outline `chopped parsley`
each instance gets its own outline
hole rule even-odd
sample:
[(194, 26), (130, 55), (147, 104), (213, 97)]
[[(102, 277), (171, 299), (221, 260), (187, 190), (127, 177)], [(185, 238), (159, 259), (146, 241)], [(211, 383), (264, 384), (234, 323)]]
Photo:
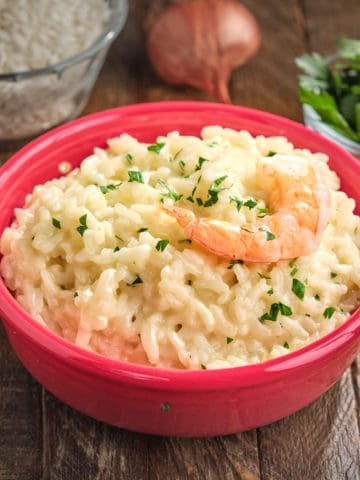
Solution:
[(52, 218), (52, 224), (55, 228), (60, 229), (61, 229), (61, 223), (58, 219), (54, 218)]
[(154, 143), (156, 144), (149, 145), (147, 148), (147, 149), (149, 152), (160, 153), (160, 152), (165, 145), (165, 143)]
[(273, 295), (274, 291), (273, 287), (272, 289), (271, 287), (266, 293), (269, 295)]
[(232, 342), (233, 342), (234, 339), (233, 338), (228, 336), (226, 339), (226, 343), (229, 344)]
[(206, 201), (204, 203), (204, 207), (209, 207), (217, 203), (219, 193), (220, 193), (228, 188), (221, 187), (220, 189), (220, 185), (229, 177), (226, 175), (223, 176), (218, 178), (211, 184), (209, 189), (208, 190), (208, 197)]
[(271, 241), (275, 239), (276, 237), (273, 233), (266, 228), (264, 227), (260, 227), (259, 230), (264, 232), (266, 235), (266, 241)]
[(200, 156), (198, 159), (198, 162), (195, 168), (195, 171), (197, 171), (201, 170), (202, 166), (204, 162), (208, 162), (209, 160)]
[(119, 250), (120, 252), (120, 247), (118, 246), (116, 246), (113, 250), (114, 253), (118, 252)]
[(297, 260), (297, 258), (292, 259), (291, 262), (290, 260), (288, 264), (290, 268), (293, 268)]
[(236, 204), (236, 207), (237, 211), (241, 211), (240, 210), (243, 205), (243, 200), (239, 199), (238, 197), (232, 196), (230, 198), (230, 203), (232, 202)]
[(258, 212), (257, 217), (259, 218), (263, 218), (267, 215), (269, 215), (269, 210), (265, 207), (263, 208), (258, 208), (257, 210)]
[(320, 301), (320, 295), (319, 294), (315, 294), (314, 297), (315, 300)]
[(99, 186), (100, 189), (103, 194), (105, 194), (109, 192), (110, 191), (116, 190), (122, 184), (120, 183), (116, 184), (111, 184)]
[(137, 233), (141, 233), (149, 230), (148, 229), (147, 227), (141, 227), (143, 228), (139, 228), (137, 231)]
[(201, 369), (205, 370), (208, 368), (203, 364), (201, 364)]
[(199, 184), (201, 180), (201, 174), (198, 179), (196, 184), (193, 189), (190, 196), (189, 196), (185, 199), (192, 203), (194, 203), (194, 195)]
[(126, 159), (129, 164), (131, 164), (133, 159), (133, 155), (129, 152), (127, 152), (125, 156)]
[(261, 322), (259, 323), (264, 323), (266, 319), (267, 320), (272, 321), (276, 321), (278, 317), (279, 313), (284, 316), (291, 316), (292, 312), (291, 308), (287, 305), (286, 305), (281, 302), (279, 302), (271, 304), (270, 311), (265, 313), (257, 319)]
[(138, 284), (142, 284), (143, 282), (143, 281), (139, 275), (137, 273), (135, 277), (135, 278), (131, 283), (127, 283), (128, 286), (134, 286)]
[(259, 277), (262, 279), (271, 279), (271, 277), (260, 272), (257, 272)]
[(296, 278), (293, 278), (292, 283), (292, 292), (301, 300), (303, 300), (305, 295), (305, 284)]
[(284, 348), (289, 349), (290, 347), (288, 342), (286, 340), (283, 345)]
[(128, 172), (129, 182), (133, 182), (144, 183), (144, 179), (142, 173), (139, 171), (133, 170), (129, 170)]
[(277, 154), (277, 152), (272, 150), (269, 150), (269, 151), (266, 156), (269, 157), (271, 157)]
[(169, 244), (169, 240), (163, 239), (158, 241), (155, 247), (157, 251), (164, 251), (168, 244)]
[(83, 236), (84, 232), (88, 229), (87, 222), (87, 214), (83, 214), (79, 219), (79, 225), (76, 229), (81, 236)]
[(330, 276), (332, 279), (337, 277), (337, 273), (333, 272), (332, 273), (331, 271)]
[(75, 291), (73, 296), (75, 297), (73, 298), (77, 298), (79, 296), (79, 292), (77, 291)]
[(298, 269), (299, 268), (295, 267), (291, 270), (290, 275), (290, 276), (294, 277), (298, 271)]
[(157, 183), (167, 191), (160, 194), (164, 197), (169, 198), (175, 201), (179, 201), (182, 197), (184, 195), (180, 194), (179, 194), (167, 184), (166, 183), (166, 182), (161, 179), (159, 179), (158, 178)]
[(243, 204), (244, 206), (250, 208), (248, 209), (252, 209), (256, 207), (258, 203), (256, 200), (253, 199), (250, 199), (246, 200)]
[(324, 318), (330, 319), (332, 317), (336, 310), (336, 308), (332, 306), (330, 306), (326, 308), (323, 313)]

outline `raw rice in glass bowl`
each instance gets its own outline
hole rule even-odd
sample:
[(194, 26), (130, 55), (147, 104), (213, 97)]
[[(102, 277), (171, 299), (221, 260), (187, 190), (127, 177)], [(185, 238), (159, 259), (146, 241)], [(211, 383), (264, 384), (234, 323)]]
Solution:
[[(0, 7), (0, 143), (26, 140), (79, 115), (86, 104), (104, 61), (109, 47), (123, 28), (128, 14), (128, 0), (91, 0), (91, 2), (70, 2), (68, 6), (62, 2), (52, 5), (47, 1), (21, 0), (14, 10), (12, 1), (6, 3)], [(31, 33), (26, 27), (32, 23)]]

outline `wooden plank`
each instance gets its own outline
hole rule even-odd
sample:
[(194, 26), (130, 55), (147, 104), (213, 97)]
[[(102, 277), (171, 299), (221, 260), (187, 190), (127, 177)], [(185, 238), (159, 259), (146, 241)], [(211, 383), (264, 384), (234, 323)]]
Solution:
[(68, 480), (89, 479), (93, 480), (128, 479), (147, 479), (147, 437), (139, 434), (127, 432), (94, 420), (77, 412), (59, 401), (49, 393), (45, 392), (44, 397), (44, 445), (45, 465), (44, 478), (51, 480)]
[(196, 480), (234, 480), (238, 479), (247, 480), (260, 480), (256, 430), (240, 434), (222, 437), (191, 439), (163, 438), (153, 437), (149, 443), (149, 480), (177, 479)]
[(286, 479), (303, 480), (336, 480), (344, 479), (359, 480), (360, 453), (359, 449), (360, 441), (358, 425), (356, 414), (356, 400), (351, 379), (349, 369), (338, 383), (328, 392), (308, 407), (284, 420), (263, 428), (259, 431), (259, 443), (261, 463), (261, 480), (281, 480)]
[(325, 55), (331, 54), (334, 50), (335, 46), (335, 39), (339, 37), (359, 38), (359, 28), (358, 21), (353, 21), (360, 18), (360, 2), (357, 0), (320, 0), (316, 1), (310, 0), (301, 0), (299, 2), (304, 13), (307, 43), (307, 49), (310, 51), (316, 51)]
[(42, 471), (42, 430), (41, 407), (41, 388), (24, 369), (16, 357), (7, 340), (4, 329), (0, 322), (0, 454), (0, 480), (40, 480)]

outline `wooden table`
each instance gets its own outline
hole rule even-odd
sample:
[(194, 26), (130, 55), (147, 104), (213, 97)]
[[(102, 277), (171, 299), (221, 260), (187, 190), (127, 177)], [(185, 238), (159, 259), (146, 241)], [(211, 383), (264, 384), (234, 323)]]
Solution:
[[(0, 334), (0, 480), (174, 480), (178, 479), (217, 480), (241, 479), (246, 480), (360, 480), (360, 441), (359, 436), (360, 410), (360, 357), (333, 388), (310, 406), (286, 419), (259, 429), (224, 437), (197, 439), (162, 438), (124, 431), (92, 420), (64, 405), (43, 389), (22, 367), (12, 350), (1, 326)], [(302, 122), (301, 107), (297, 98), (297, 70), (293, 58), (306, 51), (331, 52), (337, 36), (359, 37), (360, 0), (273, 0), (269, 1), (243, 0), (256, 16), (261, 27), (263, 40), (261, 51), (246, 65), (234, 72), (230, 87), (233, 103), (269, 111)], [(130, 103), (177, 99), (213, 100), (201, 92), (189, 87), (175, 88), (166, 85), (156, 76), (147, 59), (144, 45), (145, 31), (161, 9), (172, 2), (168, 0), (131, 0), (130, 15), (125, 29), (113, 45), (91, 98), (83, 114)], [(10, 156), (11, 149), (0, 154), (2, 162)]]

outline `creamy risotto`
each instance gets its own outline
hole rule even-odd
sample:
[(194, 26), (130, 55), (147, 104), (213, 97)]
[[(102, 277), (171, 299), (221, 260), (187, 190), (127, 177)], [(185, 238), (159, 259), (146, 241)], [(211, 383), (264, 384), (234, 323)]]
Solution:
[[(108, 141), (108, 149), (95, 148), (94, 153), (68, 174), (39, 186), (27, 197), (25, 206), (16, 210), (14, 223), (4, 231), (1, 240), (1, 272), (8, 287), (25, 310), (39, 322), (80, 347), (114, 358), (137, 363), (188, 369), (213, 369), (257, 363), (294, 351), (316, 340), (344, 323), (360, 302), (360, 220), (353, 212), (356, 203), (339, 189), (339, 181), (335, 173), (328, 168), (326, 155), (296, 148), (284, 137), (253, 137), (247, 132), (210, 126), (203, 129), (201, 138), (179, 135), (176, 131), (158, 138), (154, 144), (145, 144), (126, 134)], [(313, 167), (330, 197), (320, 196), (319, 206), (323, 212), (315, 233), (317, 247), (309, 253), (305, 248), (309, 243), (303, 228), (297, 233), (304, 245), (304, 255), (294, 248), (283, 224), (276, 233), (263, 221), (278, 218), (269, 206), (270, 190), (282, 191), (283, 203), (289, 202), (286, 183), (298, 174), (286, 168), (289, 161)], [(227, 255), (229, 234), (246, 235), (255, 234), (254, 224), (262, 242), (255, 258)], [(188, 226), (179, 213), (191, 211), (194, 218), (214, 219), (219, 232), (212, 240), (212, 225), (203, 243), (190, 235)], [(271, 166), (279, 185), (268, 185), (259, 178), (258, 165)], [(279, 244), (280, 238), (288, 251), (275, 262), (261, 253)], [(298, 214), (300, 223), (312, 216), (315, 205), (302, 217)], [(206, 245), (211, 239), (217, 246), (216, 253)], [(249, 244), (247, 255), (255, 247)]]

